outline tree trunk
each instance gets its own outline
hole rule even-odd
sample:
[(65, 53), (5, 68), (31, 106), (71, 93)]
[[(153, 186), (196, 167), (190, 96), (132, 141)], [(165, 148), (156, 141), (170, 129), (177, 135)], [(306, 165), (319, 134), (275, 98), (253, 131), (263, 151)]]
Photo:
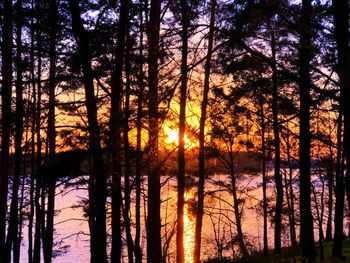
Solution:
[[(323, 216), (321, 211), (320, 213), (317, 203), (317, 197), (315, 187), (312, 186), (312, 191), (313, 193), (316, 210), (316, 218), (318, 223), (319, 241), (320, 259), (321, 263), (324, 259), (324, 249), (323, 242), (324, 238), (322, 226), (323, 226)], [(323, 197), (324, 187), (324, 186), (323, 185), (322, 195)], [(322, 202), (322, 207), (323, 205), (323, 200)], [(323, 211), (323, 207), (321, 210)]]
[[(48, 129), (47, 133), (48, 135), (49, 161), (51, 162), (55, 162), (55, 150), (56, 152), (55, 143), (56, 138), (55, 129), (55, 86), (56, 82), (55, 78), (56, 66), (56, 50), (57, 20), (57, 5), (56, 0), (50, 0), (50, 28), (49, 53), (50, 57), (49, 74), (49, 101), (48, 124)], [(48, 200), (47, 207), (46, 224), (44, 234), (43, 250), (44, 258), (44, 263), (51, 263), (52, 259), (53, 243), (54, 221), (55, 201), (56, 179), (54, 176), (47, 174), (48, 180)]]
[(326, 231), (326, 241), (332, 241), (332, 233), (333, 213), (333, 189), (334, 185), (333, 180), (333, 167), (332, 169), (333, 162), (333, 158), (331, 153), (330, 161), (331, 159), (330, 168), (329, 166), (327, 171), (328, 191), (328, 202), (327, 206), (328, 212), (327, 224)]
[(293, 179), (293, 170), (291, 156), (291, 150), (289, 130), (288, 132), (286, 142), (286, 146), (289, 175), (289, 181), (288, 186), (286, 191), (290, 192), (289, 193), (290, 199), (289, 224), (290, 223), (289, 229), (290, 227), (290, 236), (292, 245), (293, 253), (294, 255), (297, 245), (296, 235), (295, 224), (295, 211), (294, 200)]
[(129, 0), (122, 0), (120, 6), (120, 13), (118, 25), (118, 32), (117, 45), (115, 51), (115, 62), (111, 86), (111, 103), (110, 126), (110, 140), (112, 156), (112, 200), (112, 238), (111, 261), (114, 262), (120, 262), (121, 260), (122, 247), (121, 232), (121, 207), (122, 203), (121, 198), (121, 135), (122, 126), (121, 107), (123, 85), (122, 77), (124, 61), (124, 55), (127, 31), (127, 26), (129, 14)]
[[(5, 262), (10, 262), (12, 249), (17, 239), (18, 229), (18, 194), (20, 183), (21, 166), (22, 150), (21, 145), (22, 141), (23, 129), (23, 98), (22, 75), (22, 61), (21, 57), (22, 53), (22, 42), (21, 38), (22, 28), (21, 21), (17, 21), (16, 26), (16, 43), (17, 47), (16, 52), (16, 62), (17, 77), (16, 84), (16, 119), (15, 126), (16, 124), (15, 141), (15, 166), (13, 184), (12, 193), (12, 197), (10, 211), (10, 217), (7, 237), (6, 246), (6, 258)], [(18, 1), (16, 7), (18, 10), (17, 12), (20, 14), (22, 6), (22, 1)]]
[(332, 255), (336, 258), (342, 258), (342, 251), (343, 229), (343, 225), (344, 203), (344, 177), (342, 165), (342, 131), (343, 121), (342, 113), (340, 110), (337, 122), (337, 146), (336, 169), (336, 182), (335, 195), (336, 199), (334, 219), (334, 237)]
[[(37, 75), (35, 80), (36, 80), (37, 89), (36, 93), (37, 97), (36, 102), (36, 116), (34, 117), (36, 122), (35, 127), (36, 127), (37, 153), (36, 159), (37, 167), (37, 171), (41, 165), (42, 158), (41, 153), (42, 149), (41, 128), (41, 115), (42, 93), (42, 54), (42, 47), (43, 49), (42, 42), (42, 33), (39, 28), (36, 30), (37, 50), (38, 48), (37, 57)], [(37, 0), (36, 5), (36, 9), (38, 13), (42, 12), (42, 6), (41, 0)], [(41, 26), (42, 23), (39, 18), (37, 23)]]
[(196, 216), (195, 232), (194, 257), (194, 263), (200, 263), (201, 247), (202, 225), (203, 220), (204, 198), (204, 191), (206, 171), (205, 170), (205, 126), (207, 115), (207, 109), (209, 88), (212, 53), (213, 53), (213, 45), (215, 25), (216, 5), (216, 0), (211, 0), (211, 13), (209, 30), (208, 45), (207, 56), (205, 64), (205, 71), (203, 93), (203, 97), (201, 105), (201, 112), (199, 132), (199, 154), (198, 158), (199, 160), (198, 175), (199, 179), (198, 186), (198, 196)]
[[(91, 260), (92, 263), (100, 262), (103, 263), (107, 263), (107, 256), (106, 249), (107, 245), (106, 240), (106, 209), (105, 205), (106, 201), (106, 180), (103, 156), (101, 145), (101, 136), (97, 118), (97, 107), (96, 98), (94, 93), (93, 72), (91, 65), (91, 54), (88, 34), (83, 25), (80, 15), (80, 9), (78, 1), (70, 0), (69, 4), (72, 17), (72, 27), (78, 47), (83, 74), (83, 81), (86, 97), (85, 104), (87, 111), (89, 139), (89, 147), (90, 157), (92, 161), (92, 173), (90, 174), (89, 187), (90, 197), (93, 197), (92, 203), (91, 200), (89, 206), (91, 213), (89, 216), (93, 216), (94, 222), (89, 224), (90, 228)], [(94, 182), (93, 186), (90, 185)]]
[[(34, 45), (35, 35), (34, 24), (34, 20), (32, 17), (31, 23), (30, 36), (31, 40), (30, 47), (30, 64), (29, 62), (31, 80), (32, 94), (32, 98), (31, 117), (31, 165), (30, 186), (29, 201), (30, 205), (30, 209), (28, 223), (28, 263), (33, 263), (33, 227), (34, 223), (35, 203), (35, 181), (34, 177), (35, 169), (35, 127), (36, 121), (35, 123), (36, 107), (36, 90), (35, 83), (34, 78), (35, 80), (34, 65)], [(32, 4), (31, 8), (34, 9), (34, 5)]]
[(266, 147), (265, 138), (266, 128), (265, 119), (263, 96), (263, 92), (261, 88), (260, 93), (259, 103), (260, 105), (260, 109), (261, 131), (261, 141), (262, 147), (261, 145), (262, 155), (262, 179), (263, 201), (263, 233), (264, 253), (264, 257), (268, 257), (268, 246), (267, 219), (267, 215), (268, 211), (267, 210), (268, 206), (267, 201), (267, 188), (266, 167)]
[[(131, 202), (130, 199), (131, 190), (130, 185), (131, 168), (130, 155), (129, 132), (129, 127), (130, 105), (130, 101), (131, 81), (130, 77), (131, 73), (130, 60), (129, 61), (131, 47), (130, 38), (130, 34), (127, 34), (126, 44), (125, 59), (125, 72), (126, 76), (125, 93), (125, 105), (124, 109), (123, 130), (124, 156), (125, 163), (124, 186), (124, 198), (125, 206), (123, 210), (124, 212), (124, 220), (126, 236), (127, 241), (128, 257), (128, 262), (133, 263), (134, 261), (133, 254), (134, 256), (134, 242), (132, 236), (131, 230), (130, 207)], [(129, 29), (129, 22), (126, 28)]]
[(239, 245), (240, 251), (245, 258), (249, 258), (249, 253), (246, 247), (243, 234), (241, 220), (241, 213), (239, 207), (239, 201), (237, 196), (237, 192), (236, 177), (234, 169), (234, 164), (233, 157), (234, 159), (233, 152), (233, 143), (231, 143), (230, 146), (229, 157), (230, 155), (230, 169), (231, 185), (231, 189), (233, 197), (234, 214), (236, 223), (237, 233), (237, 237)]
[(12, 0), (3, 0), (2, 43), (2, 86), (1, 93), (2, 101), (1, 110), (2, 116), (1, 120), (2, 134), (1, 148), (0, 169), (0, 255), (5, 255), (6, 222), (7, 206), (8, 185), (9, 159), (10, 136), (11, 112), (12, 79), (12, 6)]
[(136, 186), (135, 214), (135, 259), (136, 263), (142, 263), (141, 238), (141, 192), (142, 170), (142, 151), (141, 144), (143, 112), (143, 108), (142, 107), (143, 103), (144, 81), (144, 76), (143, 67), (144, 63), (143, 58), (143, 53), (144, 47), (143, 43), (144, 29), (143, 19), (144, 5), (143, 1), (141, 0), (140, 5), (140, 40), (139, 53), (140, 59), (138, 79), (139, 87), (138, 97), (137, 104), (137, 117), (136, 124), (137, 128), (137, 132), (136, 161), (136, 176), (135, 180)]
[[(38, 171), (41, 165), (41, 150), (42, 146), (41, 137), (41, 81), (42, 59), (42, 38), (41, 33), (38, 28), (36, 31), (36, 36), (38, 52), (37, 57), (38, 63), (37, 67), (36, 86), (37, 86), (36, 95), (35, 116), (32, 117), (36, 119), (35, 120), (36, 147), (36, 172)], [(33, 263), (40, 263), (41, 257), (41, 246), (42, 230), (43, 222), (45, 219), (45, 213), (44, 215), (45, 208), (44, 195), (45, 195), (43, 179), (44, 178), (36, 177), (35, 196), (35, 207), (36, 213), (34, 245)], [(39, 0), (36, 3), (36, 9), (39, 14), (41, 11), (41, 1)], [(41, 23), (40, 19), (37, 23)]]
[(36, 180), (35, 189), (35, 196), (34, 200), (35, 204), (35, 228), (34, 243), (33, 262), (36, 263), (40, 263), (41, 253), (41, 225), (43, 214), (42, 207), (40, 203), (41, 195), (45, 193), (41, 192), (42, 186), (42, 182), (41, 178), (37, 178)]
[[(18, 195), (20, 184), (22, 153), (23, 122), (23, 89), (22, 72), (23, 74), (22, 65), (22, 22), (19, 18), (16, 22), (16, 47), (17, 45), (15, 62), (16, 66), (16, 112), (15, 125), (16, 129), (15, 134), (15, 165), (13, 178), (12, 197), (10, 208), (10, 214), (7, 238), (6, 243), (6, 251), (4, 263), (5, 262), (11, 263), (11, 254), (17, 242), (18, 230)], [(22, 1), (18, 0), (16, 4), (17, 13), (18, 17), (21, 17)], [(14, 258), (19, 256), (18, 255), (14, 255)]]
[(19, 205), (19, 217), (18, 234), (14, 243), (13, 254), (14, 255), (13, 259), (13, 263), (20, 263), (20, 259), (21, 253), (20, 254), (21, 249), (22, 235), (24, 211), (23, 212), (24, 204), (25, 184), (25, 180), (23, 177), (21, 187), (21, 193)]
[(315, 258), (315, 248), (313, 226), (313, 218), (311, 210), (311, 180), (310, 167), (311, 163), (310, 152), (311, 143), (310, 122), (310, 106), (311, 102), (310, 91), (311, 82), (310, 78), (311, 42), (311, 16), (312, 6), (310, 0), (303, 0), (302, 3), (301, 18), (300, 23), (301, 23), (299, 55), (300, 71), (300, 80), (299, 84), (300, 94), (300, 126), (299, 143), (300, 147), (299, 151), (300, 173), (300, 238), (302, 249), (302, 262), (314, 262)]
[(273, 123), (274, 145), (274, 176), (276, 187), (276, 202), (274, 222), (275, 227), (274, 238), (274, 254), (278, 256), (281, 254), (281, 238), (282, 220), (283, 198), (283, 188), (282, 177), (280, 171), (280, 139), (279, 134), (278, 107), (278, 85), (277, 80), (276, 55), (276, 45), (275, 34), (271, 26), (271, 22), (268, 20), (268, 25), (270, 32), (271, 37), (270, 42), (271, 40), (272, 64), (271, 68), (272, 72), (272, 105)]
[(158, 95), (158, 69), (159, 47), (161, 0), (151, 0), (150, 5), (150, 14), (147, 33), (148, 39), (148, 84), (149, 88), (148, 109), (149, 118), (148, 123), (148, 144), (149, 148), (148, 157), (149, 164), (148, 181), (148, 197), (147, 240), (147, 261), (150, 263), (163, 263), (161, 245), (161, 222), (160, 207), (161, 203), (160, 192), (161, 189), (160, 184), (159, 149), (158, 148), (159, 122), (159, 115), (158, 108), (159, 104)]
[[(343, 152), (346, 163), (346, 178), (345, 182), (348, 189), (350, 188), (350, 145), (349, 147), (350, 139), (350, 106), (349, 99), (350, 93), (349, 89), (350, 79), (350, 67), (349, 54), (350, 50), (349, 45), (349, 3), (345, 0), (340, 0), (338, 1), (332, 1), (332, 5), (334, 21), (334, 30), (337, 47), (337, 60), (336, 71), (339, 77), (340, 89), (340, 107), (343, 114), (344, 120)], [(342, 173), (337, 179), (336, 192), (336, 212), (335, 216), (337, 221), (335, 221), (335, 230), (333, 252), (333, 257), (342, 257), (342, 240), (343, 222), (342, 224), (343, 216), (344, 190), (342, 177)], [(350, 199), (348, 195), (348, 201), (350, 205)]]
[[(285, 172), (283, 177), (284, 181), (285, 193), (287, 206), (288, 210), (288, 214), (289, 224), (290, 225), (292, 221), (291, 214), (291, 199), (294, 197), (290, 196), (289, 187), (290, 183), (288, 181), (287, 177), (287, 173)], [(290, 235), (291, 241), (292, 241), (292, 228), (291, 226), (289, 227), (290, 231)], [(294, 248), (293, 246), (292, 244), (292, 248)], [(294, 242), (290, 242), (292, 243)]]
[(182, 45), (181, 54), (181, 75), (180, 98), (180, 104), (179, 127), (178, 150), (178, 162), (177, 195), (177, 202), (176, 247), (176, 263), (184, 263), (185, 259), (184, 252), (184, 221), (185, 187), (185, 141), (186, 119), (186, 98), (187, 94), (188, 70), (187, 58), (188, 54), (188, 38), (189, 16), (189, 8), (187, 4), (187, 0), (181, 0), (180, 4), (181, 6), (181, 24), (182, 28), (181, 33)]

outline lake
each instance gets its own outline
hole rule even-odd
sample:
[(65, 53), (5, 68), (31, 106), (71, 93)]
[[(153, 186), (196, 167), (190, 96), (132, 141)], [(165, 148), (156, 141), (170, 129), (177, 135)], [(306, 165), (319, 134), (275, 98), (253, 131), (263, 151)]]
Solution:
[[(202, 248), (202, 258), (216, 257), (218, 251), (227, 256), (239, 255), (239, 247), (231, 242), (235, 237), (236, 231), (233, 212), (233, 198), (227, 188), (230, 182), (228, 175), (218, 174), (206, 180), (206, 188), (207, 194), (205, 200), (205, 215), (203, 219)], [(70, 187), (66, 189), (61, 185), (57, 190), (56, 202), (55, 231), (55, 250), (60, 251), (54, 261), (56, 263), (65, 263), (88, 262), (90, 258), (88, 229), (88, 225), (82, 208), (78, 206), (82, 199), (87, 197), (87, 191), (82, 188)], [(261, 208), (259, 203), (262, 199), (261, 176), (244, 176), (238, 180), (238, 187), (241, 191), (239, 197), (242, 201), (243, 208), (242, 219), (242, 226), (248, 247), (255, 250), (261, 250), (263, 246), (263, 221)], [(163, 241), (171, 239), (167, 254), (167, 262), (175, 262), (175, 237), (174, 232), (176, 213), (176, 180), (171, 178), (163, 177), (162, 198), (162, 231)], [(193, 204), (195, 204), (194, 198), (196, 187), (188, 189), (185, 197), (186, 201), (184, 218), (185, 228), (185, 234), (184, 238), (186, 262), (192, 262), (195, 220)], [(21, 262), (27, 262), (27, 252), (28, 244), (26, 225), (23, 230), (23, 241), (21, 249)], [(142, 222), (142, 247), (145, 254), (146, 242), (146, 234), (144, 226), (144, 208), (141, 212)], [(289, 245), (289, 231), (287, 227), (282, 237), (283, 245)], [(273, 230), (269, 221), (269, 245), (273, 246)], [(123, 262), (127, 262), (127, 254), (124, 250)], [(269, 197), (273, 196), (273, 190), (268, 190)], [(130, 214), (134, 217), (134, 209), (132, 205)], [(135, 198), (133, 193), (130, 198)]]

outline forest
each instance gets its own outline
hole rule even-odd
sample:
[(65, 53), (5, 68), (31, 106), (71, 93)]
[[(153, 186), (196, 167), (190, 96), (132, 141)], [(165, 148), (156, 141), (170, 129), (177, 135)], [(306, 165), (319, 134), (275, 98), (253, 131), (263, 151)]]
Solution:
[(1, 75), (0, 137), (0, 263), (68, 263), (118, 263), (285, 262), (350, 262), (350, 79), (349, 0), (24, 0), (1, 0), (0, 5)]

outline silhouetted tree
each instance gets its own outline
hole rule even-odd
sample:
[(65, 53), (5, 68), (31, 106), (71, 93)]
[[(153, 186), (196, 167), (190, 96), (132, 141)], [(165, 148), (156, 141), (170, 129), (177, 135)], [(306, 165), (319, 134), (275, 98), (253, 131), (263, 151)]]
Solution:
[(199, 128), (199, 153), (198, 157), (199, 161), (198, 172), (198, 200), (196, 217), (194, 251), (194, 262), (199, 263), (201, 254), (201, 241), (203, 220), (204, 198), (204, 190), (206, 173), (205, 168), (205, 131), (207, 116), (207, 112), (208, 100), (210, 84), (210, 76), (212, 60), (213, 47), (215, 27), (216, 7), (216, 0), (212, 0), (210, 3), (210, 20), (208, 40), (208, 45), (206, 57), (204, 77), (203, 90), (201, 106), (201, 112)]
[(2, 100), (1, 109), (2, 116), (1, 121), (1, 126), (2, 130), (1, 137), (2, 138), (1, 145), (0, 174), (0, 254), (6, 256), (7, 254), (5, 249), (6, 233), (7, 198), (8, 192), (9, 162), (10, 137), (11, 117), (11, 106), (12, 84), (12, 48), (13, 44), (12, 37), (12, 17), (13, 13), (12, 0), (7, 0), (3, 2), (2, 40), (2, 81), (1, 96)]
[[(350, 140), (350, 129), (349, 131), (350, 119), (349, 88), (350, 78), (349, 74), (350, 70), (349, 54), (350, 50), (349, 43), (349, 5), (348, 1), (332, 1), (332, 9), (334, 21), (334, 31), (337, 49), (337, 63), (335, 69), (339, 77), (340, 97), (340, 116), (343, 115), (344, 123), (343, 148), (343, 152), (346, 165), (346, 184), (349, 184), (350, 180), (350, 150), (349, 146)], [(334, 258), (342, 258), (343, 221), (344, 191), (342, 172), (337, 172), (336, 191), (335, 226), (334, 238), (333, 255)]]
[(77, 42), (79, 55), (81, 63), (86, 100), (85, 105), (87, 110), (89, 138), (89, 145), (90, 157), (92, 161), (92, 170), (90, 174), (89, 185), (89, 207), (90, 211), (89, 218), (90, 240), (91, 252), (91, 262), (107, 262), (106, 246), (106, 210), (105, 206), (106, 202), (106, 178), (101, 145), (101, 136), (97, 118), (96, 98), (94, 92), (93, 71), (91, 65), (91, 53), (89, 43), (89, 38), (88, 33), (85, 29), (81, 19), (79, 3), (77, 1), (71, 0), (69, 3), (72, 19), (72, 28)]
[(148, 204), (147, 233), (147, 262), (163, 262), (161, 246), (161, 224), (160, 205), (161, 201), (160, 194), (160, 171), (158, 142), (159, 132), (159, 115), (158, 76), (159, 41), (161, 12), (161, 0), (151, 0), (150, 5), (150, 13), (147, 28), (148, 56), (148, 86), (149, 90), (148, 95), (148, 148)]
[(300, 178), (300, 240), (302, 248), (302, 262), (315, 262), (315, 247), (313, 229), (313, 217), (311, 211), (311, 184), (310, 165), (311, 161), (310, 154), (311, 143), (310, 120), (310, 114), (311, 98), (310, 93), (311, 85), (310, 72), (311, 50), (311, 34), (312, 26), (311, 22), (312, 10), (312, 5), (310, 0), (303, 0), (301, 9), (299, 50), (300, 76), (299, 86), (300, 98), (300, 111), (299, 115), (300, 121), (299, 146)]

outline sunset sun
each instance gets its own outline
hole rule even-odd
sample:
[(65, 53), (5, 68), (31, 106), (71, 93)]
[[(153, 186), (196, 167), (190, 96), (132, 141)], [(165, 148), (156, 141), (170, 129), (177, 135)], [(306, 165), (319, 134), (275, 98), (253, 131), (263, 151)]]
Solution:
[[(178, 145), (179, 135), (178, 130), (174, 129), (169, 129), (171, 128), (166, 127), (164, 132), (165, 134), (165, 143), (170, 146), (176, 146)], [(195, 146), (195, 142), (192, 140), (185, 134), (185, 147), (187, 148), (191, 148)]]

